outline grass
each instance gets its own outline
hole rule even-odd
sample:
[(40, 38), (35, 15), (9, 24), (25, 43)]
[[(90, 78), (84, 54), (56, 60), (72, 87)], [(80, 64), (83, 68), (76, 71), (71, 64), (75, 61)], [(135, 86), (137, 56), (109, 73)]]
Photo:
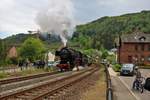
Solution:
[(92, 88), (88, 90), (90, 91), (85, 92), (83, 95), (82, 100), (106, 100), (106, 79), (104, 69), (103, 67), (100, 71), (100, 75), (99, 80), (98, 79), (95, 85), (91, 87)]
[(2, 79), (8, 77), (8, 74), (3, 72), (1, 72), (0, 75), (0, 79)]
[(31, 69), (26, 69), (21, 71), (7, 72), (0, 72), (0, 79), (8, 78), (12, 77), (25, 76), (35, 74), (47, 72), (50, 72), (52, 70), (48, 69), (39, 69), (33, 68)]

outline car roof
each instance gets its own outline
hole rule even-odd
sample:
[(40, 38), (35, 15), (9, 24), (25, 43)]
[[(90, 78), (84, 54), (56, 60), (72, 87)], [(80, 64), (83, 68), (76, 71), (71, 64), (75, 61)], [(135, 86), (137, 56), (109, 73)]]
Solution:
[(133, 64), (123, 64), (123, 67), (133, 67), (135, 65)]

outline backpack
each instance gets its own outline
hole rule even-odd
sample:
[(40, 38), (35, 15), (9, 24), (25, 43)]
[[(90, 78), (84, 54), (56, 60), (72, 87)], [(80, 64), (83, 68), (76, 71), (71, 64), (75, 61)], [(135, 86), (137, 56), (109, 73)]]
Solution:
[(144, 88), (149, 91), (150, 91), (150, 77), (146, 78), (145, 85), (144, 83)]

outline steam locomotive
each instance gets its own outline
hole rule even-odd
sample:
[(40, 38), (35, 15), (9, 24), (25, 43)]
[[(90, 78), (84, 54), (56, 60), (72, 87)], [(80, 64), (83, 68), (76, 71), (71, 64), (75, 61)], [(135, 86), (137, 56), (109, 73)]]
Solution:
[(73, 49), (67, 47), (63, 47), (61, 50), (57, 51), (56, 50), (55, 56), (59, 56), (60, 58), (60, 62), (61, 63), (57, 64), (57, 66), (61, 71), (66, 70), (71, 70), (75, 67), (77, 67), (77, 71), (78, 69), (79, 71), (78, 66), (80, 66), (84, 67), (88, 65), (88, 57), (80, 52), (81, 51), (77, 51)]

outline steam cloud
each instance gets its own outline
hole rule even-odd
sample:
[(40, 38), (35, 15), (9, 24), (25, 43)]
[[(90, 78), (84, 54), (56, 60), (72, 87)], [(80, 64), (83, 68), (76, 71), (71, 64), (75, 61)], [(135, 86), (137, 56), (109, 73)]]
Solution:
[(37, 23), (40, 27), (40, 30), (43, 32), (48, 32), (50, 34), (59, 35), (64, 45), (65, 46), (66, 46), (67, 40), (67, 38), (72, 36), (74, 27), (74, 22), (73, 13), (74, 9), (73, 4), (71, 0), (50, 0), (50, 3), (49, 1), (48, 7), (45, 7), (47, 8), (41, 10), (37, 15), (36, 19)]

